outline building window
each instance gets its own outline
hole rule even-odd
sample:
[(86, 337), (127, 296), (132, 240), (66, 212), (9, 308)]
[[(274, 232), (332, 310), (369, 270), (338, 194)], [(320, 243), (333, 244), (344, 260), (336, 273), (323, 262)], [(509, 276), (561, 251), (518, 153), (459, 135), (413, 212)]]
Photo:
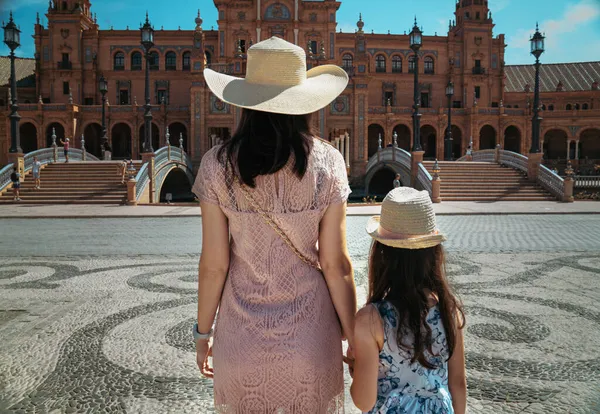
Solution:
[(480, 20), (480, 12), (476, 12), (476, 20)]
[(376, 58), (376, 72), (381, 73), (385, 73), (386, 71), (386, 60), (384, 56), (382, 55), (378, 55)]
[(63, 94), (65, 95), (69, 95), (70, 93), (70, 86), (68, 81), (64, 81), (66, 82), (63, 82)]
[(344, 54), (342, 58), (343, 67), (347, 69), (353, 67), (353, 56), (349, 54)]
[(175, 52), (170, 51), (172, 52), (167, 52), (165, 58), (165, 69), (168, 70), (176, 70), (176, 56)]
[(575, 110), (579, 110), (580, 108), (580, 107), (579, 103), (576, 103), (575, 106)]
[(544, 104), (542, 104), (541, 109), (543, 111), (547, 110), (546, 109), (546, 105)]
[(191, 68), (191, 53), (189, 52), (184, 52), (182, 58), (182, 70), (185, 71), (189, 71)]
[(119, 104), (122, 105), (128, 105), (130, 104), (129, 97), (129, 90), (127, 89), (123, 89), (119, 91)]
[(470, 14), (469, 12), (465, 12), (465, 19), (468, 20), (470, 19)]
[(309, 42), (309, 53), (315, 55), (317, 54), (318, 43), (316, 40), (312, 40), (310, 41)]
[(415, 71), (415, 66), (416, 68), (415, 61), (415, 57), (414, 55), (410, 55), (408, 60), (409, 62), (409, 70), (408, 68), (409, 73), (414, 73)]
[(481, 95), (480, 94), (480, 86), (475, 86), (475, 97), (476, 99), (480, 99)]
[(589, 108), (588, 104), (586, 103), (585, 102), (582, 106), (583, 111), (584, 110), (588, 110)]
[(434, 62), (433, 58), (428, 56), (424, 58), (424, 73), (427, 74), (434, 74)]
[(212, 56), (210, 52), (206, 51), (205, 52), (205, 65), (210, 66), (212, 61)]
[(551, 104), (548, 106), (548, 110), (550, 111), (554, 111), (554, 106), (555, 105)]
[(453, 101), (452, 106), (454, 108), (461, 108), (462, 106), (462, 101)]
[(142, 70), (142, 54), (139, 52), (134, 52), (131, 56), (131, 70), (136, 71)]
[(84, 105), (94, 105), (94, 98), (92, 97), (86, 97), (88, 98), (84, 98)]
[(429, 93), (421, 93), (421, 107), (423, 108), (427, 108), (431, 107), (428, 105), (430, 104), (429, 99)]
[(392, 72), (395, 73), (401, 73), (402, 71), (402, 59), (398, 56), (393, 56), (392, 59)]
[(566, 110), (572, 110), (572, 106), (571, 104), (567, 104), (566, 106)]
[(166, 105), (167, 103), (168, 105), (166, 90), (162, 89), (161, 89), (157, 91), (157, 104), (162, 104), (164, 99)]
[(498, 102), (492, 102), (491, 105), (492, 108), (498, 108), (499, 106)]
[(386, 107), (388, 104), (390, 105), (394, 105), (394, 93), (391, 91), (388, 91), (384, 92), (384, 103)]
[(514, 108), (517, 109), (519, 108), (519, 105), (514, 105)]
[(125, 56), (123, 52), (117, 52), (114, 56), (114, 70), (124, 70), (125, 68)]
[(246, 53), (246, 40), (242, 39), (240, 39), (239, 42), (239, 46), (242, 52), (242, 53)]
[(159, 70), (159, 57), (158, 52), (154, 51), (153, 51), (149, 53), (148, 58), (150, 66), (150, 70)]

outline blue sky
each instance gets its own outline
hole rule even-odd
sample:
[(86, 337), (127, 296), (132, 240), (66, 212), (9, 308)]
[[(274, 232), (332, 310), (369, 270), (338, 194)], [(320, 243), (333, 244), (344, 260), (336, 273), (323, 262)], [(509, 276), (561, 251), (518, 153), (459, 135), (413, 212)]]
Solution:
[[(505, 33), (507, 46), (505, 59), (507, 64), (523, 64), (533, 62), (529, 52), (529, 36), (534, 32), (536, 20), (540, 22), (540, 28), (547, 34), (546, 51), (542, 58), (545, 63), (600, 60), (600, 0), (489, 0), (495, 24), (494, 35)], [(338, 14), (338, 27), (345, 32), (354, 31), (359, 12), (363, 13), (366, 31), (401, 33), (410, 29), (415, 14), (426, 34), (446, 35), (449, 19), (453, 18), (455, 0), (342, 0), (342, 5)], [(154, 27), (193, 29), (197, 8), (201, 9), (205, 30), (215, 26), (217, 14), (212, 0), (176, 1), (170, 3), (174, 7), (165, 7), (165, 2), (160, 0), (129, 1), (115, 0), (94, 0), (91, 9), (96, 12), (102, 29), (112, 26), (116, 29), (138, 29), (147, 7)], [(22, 46), (18, 51), (19, 56), (32, 57), (34, 52), (33, 42), (31, 38), (36, 12), (40, 12), (43, 24), (48, 24), (45, 16), (48, 0), (0, 0), (0, 19), (8, 21), (8, 10), (13, 8), (16, 21), (22, 29)], [(8, 55), (8, 50), (3, 43), (0, 48), (0, 55)]]

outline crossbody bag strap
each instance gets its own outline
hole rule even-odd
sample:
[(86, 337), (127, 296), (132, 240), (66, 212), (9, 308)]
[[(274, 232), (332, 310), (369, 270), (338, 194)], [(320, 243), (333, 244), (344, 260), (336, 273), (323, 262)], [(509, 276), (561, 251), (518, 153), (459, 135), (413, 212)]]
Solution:
[(235, 175), (234, 180), (238, 183), (245, 197), (255, 210), (263, 219), (280, 237), (296, 255), (300, 260), (321, 272), (320, 266), (309, 259), (299, 251), (286, 234), (267, 212), (262, 209), (254, 199), (244, 184), (240, 183), (239, 179)]

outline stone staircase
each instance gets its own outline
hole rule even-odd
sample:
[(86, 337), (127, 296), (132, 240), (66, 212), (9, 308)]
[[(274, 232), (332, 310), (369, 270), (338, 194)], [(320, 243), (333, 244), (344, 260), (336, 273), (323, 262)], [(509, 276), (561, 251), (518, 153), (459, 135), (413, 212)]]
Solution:
[[(118, 162), (70, 162), (68, 163), (58, 163), (46, 165), (41, 171), (41, 189), (34, 189), (34, 181), (30, 172), (26, 176), (25, 181), (21, 183), (20, 204), (125, 204), (127, 196), (127, 184), (121, 184), (121, 177), (118, 173)], [(0, 204), (14, 203), (11, 185), (0, 197)], [(134, 162), (137, 172), (141, 165), (141, 161)]]
[[(519, 171), (496, 163), (478, 162), (443, 162), (439, 162), (441, 183), (440, 189), (442, 202), (449, 201), (480, 201), (484, 202), (501, 201), (556, 201), (556, 198), (534, 183), (529, 181), (526, 176)], [(432, 176), (433, 162), (423, 162), (425, 166)]]

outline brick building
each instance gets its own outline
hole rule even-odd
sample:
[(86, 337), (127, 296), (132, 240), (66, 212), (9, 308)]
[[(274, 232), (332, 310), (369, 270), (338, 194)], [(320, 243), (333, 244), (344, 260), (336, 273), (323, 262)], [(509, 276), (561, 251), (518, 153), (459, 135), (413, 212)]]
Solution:
[[(412, 145), (413, 53), (410, 49), (408, 35), (365, 33), (361, 17), (354, 33), (343, 33), (337, 29), (337, 12), (343, 3), (332, 0), (214, 0), (218, 13), (218, 30), (205, 30), (198, 12), (195, 30), (155, 28), (155, 46), (150, 53), (153, 148), (165, 145), (168, 126), (173, 146), (182, 138), (184, 146), (197, 164), (208, 149), (231, 134), (240, 114), (238, 110), (216, 99), (205, 86), (202, 73), (205, 67), (239, 76), (244, 76), (246, 47), (272, 36), (279, 36), (307, 49), (307, 66), (334, 63), (345, 68), (352, 78), (346, 91), (328, 107), (315, 114), (314, 120), (321, 136), (331, 139), (343, 136), (351, 177), (361, 180), (369, 157), (376, 153), (380, 136), (384, 146), (391, 144), (394, 132), (398, 133), (398, 146), (408, 150)], [(52, 130), (59, 136), (75, 137), (75, 145), (79, 146), (81, 134), (85, 135), (86, 149), (98, 156), (101, 152), (101, 96), (98, 90), (98, 80), (103, 74), (109, 81), (107, 117), (108, 138), (115, 158), (138, 156), (143, 149), (144, 59), (138, 26), (120, 30), (99, 30), (90, 0), (66, 0), (52, 2), (47, 11), (48, 27), (35, 23), (35, 58), (26, 66), (31, 73), (22, 73), (30, 82), (19, 87), (21, 145), (25, 152), (50, 145)], [(443, 159), (444, 134), (447, 124), (445, 87), (450, 80), (455, 84), (455, 94), (452, 100), (454, 157), (462, 156), (471, 141), (475, 150), (492, 148), (499, 144), (506, 149), (526, 154), (530, 147), (534, 73), (533, 65), (509, 66), (504, 63), (505, 36), (493, 34), (494, 24), (487, 0), (458, 0), (446, 35), (424, 36), (419, 61), (421, 108), (421, 138), (427, 159)], [(542, 141), (546, 159), (559, 164), (569, 156), (579, 168), (587, 168), (600, 158), (600, 62), (543, 65), (541, 71)], [(10, 144), (9, 121), (0, 126), (0, 164), (5, 163)], [(6, 81), (0, 90), (5, 115), (9, 114)]]

